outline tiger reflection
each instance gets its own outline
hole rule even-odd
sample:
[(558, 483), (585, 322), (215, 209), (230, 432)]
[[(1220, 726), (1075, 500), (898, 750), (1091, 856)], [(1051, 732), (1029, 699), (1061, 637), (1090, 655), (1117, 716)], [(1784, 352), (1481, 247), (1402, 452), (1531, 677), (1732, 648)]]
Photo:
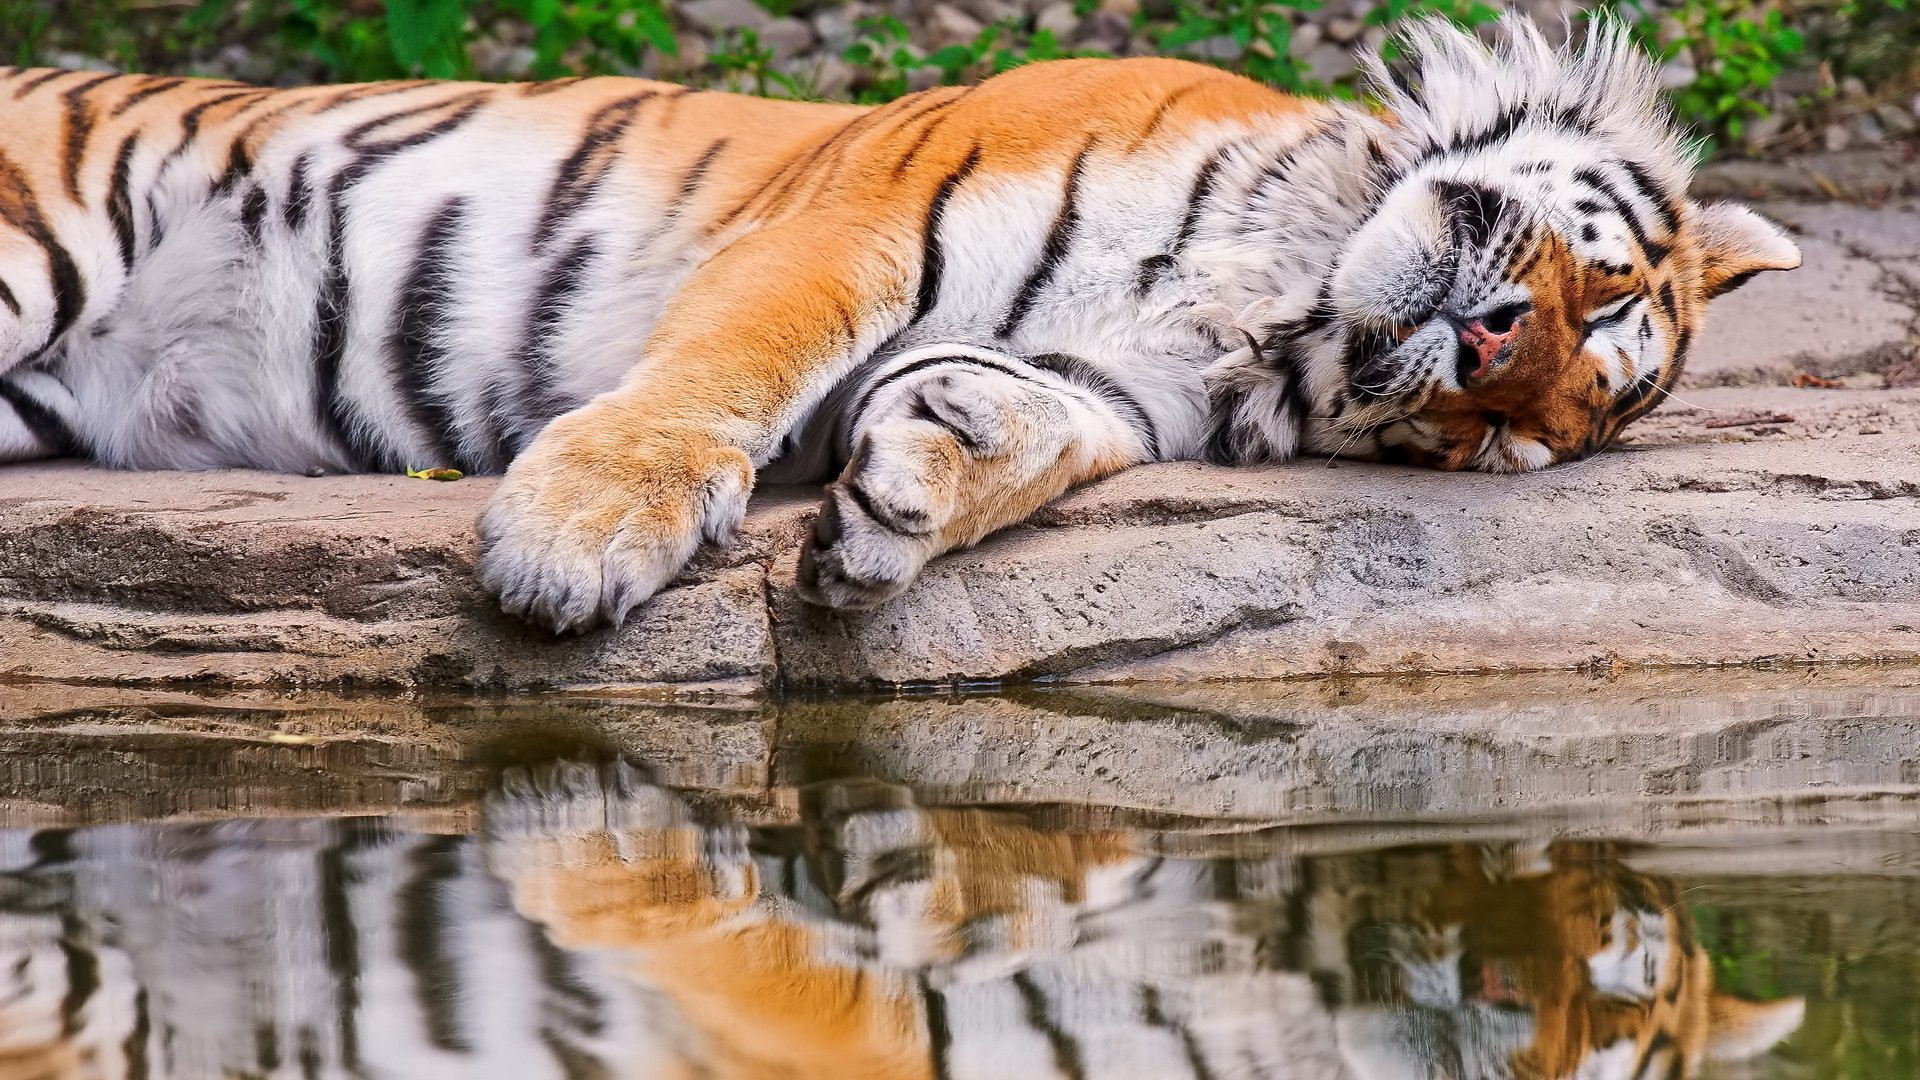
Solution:
[(490, 799), (481, 837), (418, 835), (372, 821), (277, 821), (0, 834), (0, 1077), (591, 1077), (854, 1080), (1555, 1078), (1661, 1080), (1692, 1075), (1703, 1060), (1756, 1057), (1798, 1026), (1800, 1001), (1753, 1004), (1719, 994), (1676, 885), (1629, 869), (1607, 845), (1442, 846), (1316, 857), (1206, 851), (1207, 838), (1174, 832), (1049, 829), (1009, 809), (920, 806), (901, 788), (842, 782), (805, 790), (798, 825), (748, 827), (697, 807), (624, 764), (509, 772)]

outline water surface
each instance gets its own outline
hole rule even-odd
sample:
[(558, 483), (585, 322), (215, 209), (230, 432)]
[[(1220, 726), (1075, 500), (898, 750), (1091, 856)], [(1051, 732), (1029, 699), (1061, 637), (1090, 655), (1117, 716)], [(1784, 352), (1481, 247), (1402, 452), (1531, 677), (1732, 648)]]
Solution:
[(1886, 672), (1604, 684), (1533, 681), (1056, 692), (691, 707), (584, 699), (485, 703), (0, 691), (0, 1077), (549, 1077), (892, 1078), (1909, 1077), (1920, 1072), (1920, 695), (1907, 676)]

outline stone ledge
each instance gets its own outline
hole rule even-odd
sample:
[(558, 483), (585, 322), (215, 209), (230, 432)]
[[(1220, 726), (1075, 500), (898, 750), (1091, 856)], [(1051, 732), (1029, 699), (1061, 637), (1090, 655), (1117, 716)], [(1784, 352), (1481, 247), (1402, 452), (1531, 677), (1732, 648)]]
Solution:
[[(1920, 431), (1885, 430), (1778, 442), (1679, 441), (1522, 477), (1448, 475), (1351, 463), (1233, 471), (1183, 463), (1142, 468), (1076, 493), (978, 548), (936, 561), (910, 593), (872, 612), (846, 617), (804, 605), (791, 590), (793, 559), (813, 501), (811, 492), (776, 492), (757, 500), (738, 544), (704, 556), (622, 630), (557, 641), (500, 616), (472, 582), (472, 519), (492, 482), (435, 483), (380, 477), (295, 478), (252, 473), (125, 474), (60, 464), (0, 469), (0, 681), (57, 680), (99, 684), (508, 689), (604, 687), (737, 694), (773, 688), (1048, 678), (1099, 682), (1416, 671), (1511, 671), (1609, 665), (1920, 659)], [(1875, 406), (1920, 427), (1920, 394), (1881, 392)], [(1817, 395), (1808, 395), (1805, 422), (1818, 429)], [(1838, 416), (1851, 406), (1841, 394), (1823, 397)], [(1655, 437), (1685, 439), (1677, 421)]]

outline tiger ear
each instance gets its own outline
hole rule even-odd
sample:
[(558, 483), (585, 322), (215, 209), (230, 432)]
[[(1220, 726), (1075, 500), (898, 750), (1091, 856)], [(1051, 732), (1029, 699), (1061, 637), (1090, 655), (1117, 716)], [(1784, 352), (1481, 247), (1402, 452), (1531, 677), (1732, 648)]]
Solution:
[(1762, 271), (1794, 269), (1801, 264), (1801, 252), (1783, 230), (1745, 207), (1732, 204), (1696, 204), (1690, 206), (1689, 220), (1700, 251), (1704, 293), (1710, 298), (1729, 292)]
[(1762, 1055), (1798, 1028), (1804, 1016), (1805, 999), (1796, 997), (1770, 1002), (1754, 1002), (1724, 994), (1714, 994), (1709, 1004), (1709, 1027), (1705, 1055), (1709, 1060), (1725, 1062), (1747, 1061)]

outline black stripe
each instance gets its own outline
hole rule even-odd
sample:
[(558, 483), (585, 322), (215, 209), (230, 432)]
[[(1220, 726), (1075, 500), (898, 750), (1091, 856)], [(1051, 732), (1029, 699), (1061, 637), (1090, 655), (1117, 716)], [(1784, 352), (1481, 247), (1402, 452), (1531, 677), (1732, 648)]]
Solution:
[[(893, 167), (892, 174), (894, 179), (900, 179), (915, 162), (935, 133), (950, 117), (941, 115), (926, 125)], [(904, 119), (896, 127), (897, 131), (913, 123), (958, 104), (966, 95), (966, 90), (943, 100)]]
[(592, 237), (580, 237), (550, 266), (531, 303), (514, 364), (522, 375), (521, 398), (518, 413), (522, 426), (531, 425), (532, 431), (516, 433), (514, 446), (501, 448), (506, 460), (510, 460), (541, 428), (572, 405), (562, 399), (552, 357), (554, 342), (562, 323), (585, 284), (586, 272), (598, 253)]
[(590, 115), (585, 132), (571, 153), (560, 163), (531, 236), (532, 251), (541, 254), (560, 225), (572, 217), (590, 200), (618, 157), (617, 144), (634, 121), (641, 105), (659, 94), (653, 90), (626, 97), (603, 106)]
[(184, 154), (197, 138), (205, 113), (216, 107), (249, 97), (257, 99), (273, 91), (258, 88), (225, 93), (198, 103), (181, 115), (182, 136), (177, 144), (167, 155), (162, 164), (163, 169)]
[(257, 185), (250, 185), (242, 200), (240, 222), (245, 236), (250, 246), (259, 247), (262, 237), (262, 223), (267, 207), (267, 200), (264, 190)]
[(1676, 296), (1670, 281), (1663, 281), (1656, 293), (1656, 301), (1663, 314), (1670, 320), (1677, 320), (1678, 313)]
[[(351, 311), (351, 289), (346, 263), (346, 234), (350, 223), (345, 195), (372, 169), (397, 154), (432, 141), (459, 128), (478, 111), (488, 96), (488, 91), (475, 92), (365, 122), (344, 135), (341, 142), (361, 152), (334, 175), (327, 187), (328, 252), (325, 276), (316, 298), (313, 352), (315, 369), (316, 411), (322, 425), (345, 452), (354, 468), (363, 471), (376, 463), (392, 469), (399, 464), (361, 428), (352, 402), (342, 393), (341, 378)], [(373, 141), (368, 136), (388, 123), (452, 107), (453, 113), (420, 130), (392, 139)]]
[(452, 314), (457, 252), (453, 250), (465, 213), (465, 199), (456, 195), (444, 201), (423, 230), (414, 259), (400, 293), (393, 327), (388, 340), (388, 373), (415, 427), (425, 436), (437, 458), (420, 464), (427, 466), (453, 465), (465, 471), (478, 471), (476, 464), (458, 452), (457, 420), (450, 404), (437, 391), (437, 382), (447, 360), (447, 351), (441, 339), (441, 328)]
[(444, 934), (447, 917), (441, 909), (442, 886), (460, 875), (460, 852), (465, 839), (457, 835), (442, 835), (422, 841), (408, 853), (412, 873), (396, 894), (398, 955), (413, 977), (415, 994), (430, 1041), (438, 1048), (453, 1053), (470, 1053), (473, 1045), (460, 1030), (458, 1007), (458, 965), (451, 955)]
[(1004, 340), (1017, 331), (1039, 293), (1051, 280), (1066, 257), (1078, 220), (1077, 200), (1085, 162), (1097, 138), (1088, 141), (1076, 155), (1067, 173), (1061, 204), (1045, 238), (1039, 259), (1016, 293), (1005, 317), (995, 332)]
[(714, 161), (729, 143), (730, 138), (722, 137), (711, 144), (685, 175), (665, 213), (663, 220), (670, 222), (678, 220), (697, 193)]
[[(490, 96), (490, 91), (478, 90), (377, 117), (355, 126), (341, 136), (342, 146), (360, 153), (355, 163), (376, 163), (402, 151), (430, 142), (458, 128), (480, 110)], [(376, 139), (371, 136), (389, 125), (452, 108), (451, 114), (422, 129), (393, 138)]]
[[(889, 508), (884, 510), (874, 503), (870, 495), (859, 482), (857, 476), (840, 486), (869, 519), (884, 529), (897, 535), (912, 538), (924, 537), (929, 534), (924, 526), (917, 528), (910, 525)], [(972, 444), (973, 440), (955, 429), (943, 419), (927, 410), (927, 418), (953, 433), (965, 444)]]
[(292, 165), (289, 189), (283, 212), (283, 218), (288, 229), (296, 232), (303, 226), (311, 204), (312, 188), (309, 174), (312, 157), (311, 151), (302, 151)]
[(1670, 235), (1678, 229), (1678, 214), (1672, 198), (1662, 185), (1656, 182), (1648, 171), (1637, 162), (1623, 159), (1617, 163), (1627, 175), (1641, 197), (1654, 206), (1666, 234)]
[(555, 1019), (564, 1019), (572, 1029), (589, 1038), (599, 1038), (606, 1029), (608, 1003), (578, 975), (573, 956), (553, 943), (544, 927), (529, 920), (525, 925), (543, 985), (547, 988), (550, 1003), (564, 1007), (564, 1015)]
[(127, 274), (131, 274), (137, 243), (137, 235), (130, 193), (130, 173), (132, 156), (137, 146), (138, 134), (124, 138), (117, 153), (110, 183), (107, 204), (108, 215), (115, 233), (123, 269)]
[(78, 268), (71, 255), (59, 241), (41, 213), (38, 202), (25, 176), (4, 154), (0, 152), (0, 219), (25, 234), (42, 249), (48, 261), (55, 306), (53, 325), (47, 338), (23, 361), (29, 366), (52, 348), (76, 320), (86, 301), (86, 288)]
[(790, 159), (747, 198), (734, 206), (707, 230), (711, 234), (723, 229), (764, 198), (767, 202), (765, 213), (777, 208), (810, 171), (813, 165), (831, 152), (836, 153), (855, 135), (875, 123), (882, 116), (911, 103), (916, 95), (909, 95), (886, 105), (871, 109), (841, 126), (828, 138)]
[(158, 78), (150, 77), (151, 81), (115, 104), (109, 113), (110, 118), (118, 118), (131, 108), (143, 101), (176, 88), (186, 83), (187, 79), (178, 77), (166, 78)]
[(1670, 252), (1666, 246), (1652, 240), (1631, 203), (1614, 188), (1604, 175), (1591, 166), (1576, 170), (1572, 175), (1574, 181), (1586, 185), (1606, 200), (1625, 225), (1634, 241), (1641, 249), (1650, 266), (1658, 267)]
[(345, 350), (351, 295), (345, 252), (346, 214), (344, 191), (351, 178), (345, 169), (329, 184), (327, 258), (323, 279), (315, 300), (316, 306), (312, 348), (315, 371), (315, 408), (317, 419), (336, 445), (342, 448), (355, 471), (366, 471), (376, 455), (357, 428), (353, 409), (341, 392), (340, 379)]
[(52, 81), (76, 72), (63, 69), (53, 69), (44, 74), (28, 80), (16, 87), (13, 96), (15, 100), (19, 100), (40, 87)]
[(152, 1028), (149, 996), (144, 986), (136, 993), (134, 1001), (134, 1023), (122, 1044), (122, 1052), (126, 1064), (125, 1073), (128, 1080), (146, 1080), (150, 1074), (149, 1049)]
[[(969, 432), (961, 428), (934, 410), (922, 395), (915, 398), (908, 415), (913, 419), (933, 424), (943, 429), (968, 452), (978, 454), (984, 449), (979, 441)], [(870, 441), (863, 438), (855, 454), (855, 460), (862, 460), (871, 447)]]
[(924, 1004), (933, 1080), (952, 1080), (952, 1069), (950, 1059), (953, 1039), (944, 994), (923, 975), (919, 979), (920, 996)]
[(63, 1035), (70, 1038), (80, 1032), (84, 1025), (83, 1012), (101, 986), (99, 960), (92, 947), (83, 942), (84, 926), (76, 915), (67, 914), (62, 916), (62, 931), (59, 947), (65, 961), (67, 987), (60, 1006)]
[(349, 863), (349, 856), (362, 839), (356, 830), (367, 827), (362, 823), (348, 821), (336, 826), (343, 834), (337, 843), (325, 850), (320, 857), (320, 879), (318, 892), (322, 940), (327, 966), (334, 982), (341, 1067), (355, 1073), (360, 1068), (357, 1015), (361, 1003), (360, 976), (362, 963), (358, 930), (355, 924), (349, 891), (359, 877)]
[(948, 364), (971, 365), (991, 369), (1024, 381), (1035, 382), (1032, 376), (1005, 365), (981, 357), (966, 355), (949, 355), (923, 358), (889, 372), (864, 388), (847, 414), (850, 428), (857, 428), (875, 396), (884, 388), (914, 374), (936, 366)]
[(327, 112), (353, 102), (403, 93), (436, 85), (433, 80), (420, 79), (416, 80), (401, 80), (362, 84), (345, 88), (325, 104), (315, 110), (315, 114)]
[(70, 88), (63, 93), (63, 146), (62, 167), (64, 186), (70, 198), (76, 202), (80, 201), (79, 176), (89, 142), (89, 136), (96, 121), (96, 114), (85, 96), (103, 83), (121, 76), (109, 73), (100, 75)]
[(1050, 1046), (1056, 1069), (1069, 1080), (1079, 1080), (1085, 1076), (1084, 1062), (1079, 1049), (1070, 1035), (1059, 1026), (1048, 1013), (1044, 997), (1027, 972), (1021, 971), (1013, 976), (1011, 980), (1023, 1003), (1028, 1023), (1043, 1035)]
[(1154, 424), (1141, 403), (1122, 385), (1093, 363), (1083, 358), (1059, 353), (1034, 355), (1029, 361), (1036, 367), (1054, 373), (1069, 382), (1082, 386), (1105, 400), (1122, 419), (1137, 432), (1148, 449), (1150, 460), (1158, 460), (1160, 455), (1160, 440)]
[(540, 96), (562, 90), (586, 80), (588, 76), (572, 76), (553, 79), (522, 85), (522, 96)]
[(12, 314), (17, 317), (21, 314), (21, 307), (17, 298), (10, 286), (4, 281), (0, 279), (0, 303), (7, 307)]
[(937, 305), (944, 268), (944, 254), (940, 233), (945, 208), (958, 186), (968, 178), (980, 162), (981, 148), (976, 144), (957, 168), (942, 180), (929, 204), (923, 228), (923, 258), (915, 308), (907, 325), (915, 325)]
[(1129, 152), (1136, 152), (1155, 135), (1175, 105), (1191, 93), (1200, 88), (1201, 83), (1194, 83), (1182, 87), (1168, 94), (1160, 103), (1150, 117), (1147, 124), (1130, 146)]
[(1145, 293), (1169, 270), (1175, 265), (1180, 254), (1195, 232), (1202, 207), (1211, 196), (1226, 156), (1238, 144), (1230, 144), (1215, 151), (1203, 162), (1190, 188), (1186, 209), (1167, 252), (1142, 260), (1138, 292)]
[(1175, 1022), (1165, 1015), (1157, 988), (1150, 985), (1142, 986), (1141, 995), (1142, 1020), (1149, 1025), (1170, 1031), (1177, 1037), (1194, 1080), (1214, 1080), (1214, 1075), (1193, 1033), (1187, 1026)]

